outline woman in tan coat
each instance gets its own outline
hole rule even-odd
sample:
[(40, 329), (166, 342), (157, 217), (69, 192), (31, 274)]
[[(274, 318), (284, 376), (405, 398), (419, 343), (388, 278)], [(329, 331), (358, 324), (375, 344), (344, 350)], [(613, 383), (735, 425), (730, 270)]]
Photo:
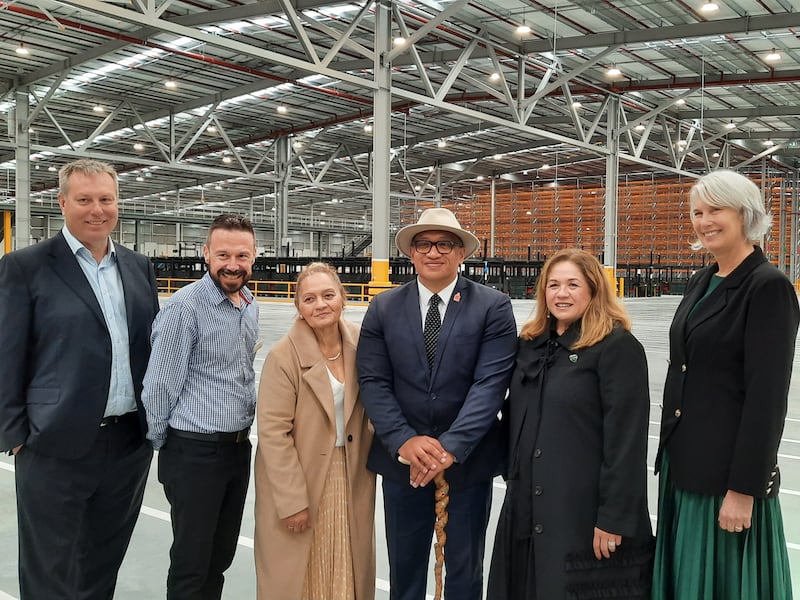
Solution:
[(358, 386), (355, 361), (358, 326), (341, 317), (347, 295), (334, 269), (323, 263), (310, 263), (298, 276), (295, 300), (299, 316), (287, 335), (274, 345), (262, 370), (258, 402), (258, 444), (255, 466), (256, 497), (255, 516), (255, 557), (259, 600), (373, 600), (375, 591), (374, 512), (375, 476), (365, 468), (373, 430), (358, 399)]

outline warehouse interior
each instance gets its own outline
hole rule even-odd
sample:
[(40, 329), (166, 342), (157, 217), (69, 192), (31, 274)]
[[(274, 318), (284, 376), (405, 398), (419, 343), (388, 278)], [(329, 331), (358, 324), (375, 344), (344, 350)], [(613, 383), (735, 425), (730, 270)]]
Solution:
[(683, 1), (437, 0), (356, 1), (266, 0), (251, 2), (157, 0), (10, 0), (0, 5), (0, 210), (5, 211), (5, 251), (46, 238), (62, 226), (57, 203), (57, 168), (78, 156), (112, 161), (121, 175), (121, 219), (117, 238), (150, 256), (198, 255), (206, 222), (222, 211), (248, 214), (259, 229), (259, 252), (264, 256), (335, 256), (356, 251), (380, 262), (396, 255), (392, 233), (428, 206), (447, 205), (484, 241), (481, 255), (519, 260), (548, 254), (564, 245), (578, 245), (599, 255), (607, 265), (651, 260), (691, 266), (705, 260), (688, 250), (690, 229), (685, 225), (685, 193), (695, 176), (722, 165), (749, 174), (761, 184), (777, 225), (764, 244), (770, 258), (796, 280), (799, 91), (800, 9), (788, 0)]

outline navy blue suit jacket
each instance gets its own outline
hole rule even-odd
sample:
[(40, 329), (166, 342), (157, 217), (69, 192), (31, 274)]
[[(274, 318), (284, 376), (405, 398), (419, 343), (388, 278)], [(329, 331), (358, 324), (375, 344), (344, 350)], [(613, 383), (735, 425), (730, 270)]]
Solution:
[[(69, 459), (80, 458), (88, 452), (97, 436), (108, 398), (112, 354), (111, 341), (100, 306), (81, 268), (63, 236), (59, 234), (38, 244), (6, 255), (0, 261), (0, 404), (0, 449), (10, 449), (21, 444), (43, 454)], [(129, 336), (130, 364), (143, 435), (147, 428), (140, 397), (150, 349), (150, 326), (159, 307), (153, 266), (146, 257), (114, 244), (124, 290)]]
[(368, 468), (402, 484), (409, 481), (409, 467), (397, 462), (399, 448), (414, 435), (425, 435), (438, 438), (443, 447), (455, 456), (457, 461), (447, 472), (448, 482), (453, 490), (486, 481), (503, 470), (507, 444), (503, 437), (497, 416), (505, 397), (514, 362), (517, 333), (510, 300), (500, 292), (459, 276), (442, 324), (433, 369), (429, 370), (423, 335), (417, 280), (375, 296), (363, 320), (357, 355), (361, 399), (376, 431), (368, 461)]

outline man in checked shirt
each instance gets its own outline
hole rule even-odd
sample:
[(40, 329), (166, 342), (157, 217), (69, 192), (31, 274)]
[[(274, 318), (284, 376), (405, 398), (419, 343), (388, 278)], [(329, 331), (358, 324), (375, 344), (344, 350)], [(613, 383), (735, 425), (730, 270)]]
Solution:
[(208, 270), (202, 279), (183, 288), (172, 296), (153, 324), (151, 356), (144, 382), (143, 400), (149, 425), (148, 437), (158, 452), (158, 475), (170, 504), (173, 535), (167, 584), (167, 600), (195, 598), (214, 599), (221, 598), (225, 571), (231, 564), (235, 553), (250, 474), (251, 446), (248, 433), (253, 422), (256, 396), (253, 362), (258, 336), (258, 306), (247, 286), (256, 254), (254, 229), (246, 218), (224, 213), (212, 222), (203, 251)]

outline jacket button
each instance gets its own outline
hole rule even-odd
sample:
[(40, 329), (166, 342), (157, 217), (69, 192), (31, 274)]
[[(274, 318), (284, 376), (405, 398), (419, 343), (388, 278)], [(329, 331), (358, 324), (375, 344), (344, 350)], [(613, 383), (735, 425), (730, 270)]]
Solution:
[(686, 364), (682, 364), (681, 366), (681, 370), (682, 372), (686, 372), (687, 371), (687, 367)]
[(538, 496), (542, 495), (542, 491), (543, 491), (541, 486), (535, 486), (534, 490), (534, 494), (537, 496)]
[(536, 448), (534, 452), (534, 457), (537, 458), (541, 456), (542, 455), (542, 451), (540, 448)]
[(680, 417), (681, 415), (681, 411), (679, 408), (674, 411), (674, 416), (676, 417)]
[(542, 525), (537, 523), (534, 527), (534, 531), (535, 533), (540, 534), (543, 532), (543, 528)]
[(349, 434), (347, 438), (348, 443), (353, 441), (353, 437), (352, 434)]

